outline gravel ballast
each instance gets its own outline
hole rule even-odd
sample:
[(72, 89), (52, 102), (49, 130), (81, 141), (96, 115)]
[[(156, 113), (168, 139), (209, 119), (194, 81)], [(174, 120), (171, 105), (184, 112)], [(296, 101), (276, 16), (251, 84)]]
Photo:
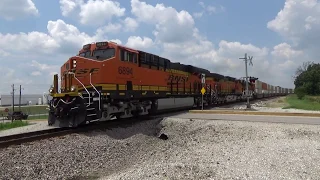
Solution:
[[(129, 127), (119, 127), (115, 129), (84, 134), (66, 136), (62, 138), (55, 138), (0, 150), (0, 179), (80, 179), (86, 177), (103, 179), (209, 179), (317, 179), (320, 175), (320, 126), (267, 123), (238, 122), (168, 118), (160, 122), (157, 120), (139, 123)], [(168, 139), (164, 140), (157, 137), (161, 133), (167, 134)]]

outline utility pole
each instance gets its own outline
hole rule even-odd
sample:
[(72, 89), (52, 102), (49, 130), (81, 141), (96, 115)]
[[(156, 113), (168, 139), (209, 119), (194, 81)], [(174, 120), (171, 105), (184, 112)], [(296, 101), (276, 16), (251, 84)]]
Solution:
[(252, 61), (253, 56), (250, 57), (249, 55), (247, 58), (247, 53), (245, 53), (245, 57), (243, 58), (238, 58), (240, 59), (244, 59), (245, 63), (246, 79), (246, 89), (247, 105), (247, 109), (251, 108), (250, 107), (249, 98), (249, 92), (248, 85), (249, 87), (248, 83), (249, 79), (248, 81), (248, 72), (247, 68), (248, 70), (247, 65), (247, 64), (249, 60), (249, 65), (253, 66)]
[(12, 111), (14, 112), (14, 93), (15, 89), (14, 88), (14, 84), (12, 84), (12, 109), (13, 107)]
[(21, 111), (21, 86), (20, 84), (20, 88), (19, 99), (19, 111)]

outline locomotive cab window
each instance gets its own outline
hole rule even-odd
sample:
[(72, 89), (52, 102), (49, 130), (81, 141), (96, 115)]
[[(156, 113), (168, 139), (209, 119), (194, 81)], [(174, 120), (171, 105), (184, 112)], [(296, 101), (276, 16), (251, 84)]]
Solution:
[(79, 54), (79, 56), (89, 58), (91, 56), (91, 52), (89, 51), (85, 51), (87, 52), (83, 52)]
[(121, 49), (120, 52), (120, 57), (121, 61), (129, 62), (133, 63), (137, 63), (137, 55), (138, 54), (134, 53)]
[(114, 48), (110, 48), (108, 49), (104, 49), (94, 50), (93, 53), (93, 58), (97, 60), (105, 60), (111, 58), (115, 56), (115, 50)]

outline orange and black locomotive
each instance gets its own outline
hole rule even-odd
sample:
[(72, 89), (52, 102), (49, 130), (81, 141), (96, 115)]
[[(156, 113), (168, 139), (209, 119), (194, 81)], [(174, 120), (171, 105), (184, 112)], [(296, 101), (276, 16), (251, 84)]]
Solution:
[[(195, 106), (201, 106), (201, 101), (202, 97), (201, 90), (205, 90), (203, 95), (204, 105), (211, 105), (225, 102), (230, 99), (236, 101), (242, 100), (244, 96), (245, 81), (211, 72), (207, 70), (193, 66), (171, 61), (167, 59), (153, 54), (119, 45), (113, 42), (96, 42), (98, 43), (87, 44), (79, 51), (78, 55), (70, 58), (62, 65), (60, 77), (54, 74), (54, 81), (53, 85), (50, 89), (50, 94), (52, 97), (49, 107), (49, 116), (48, 121), (49, 125), (55, 125), (61, 127), (75, 127), (81, 124), (96, 121), (103, 121), (110, 120), (114, 118), (124, 118), (148, 114), (157, 111), (159, 99), (168, 98), (193, 98)], [(251, 92), (255, 91), (254, 82), (251, 82), (249, 87)], [(59, 77), (61, 80), (60, 89), (58, 83)]]

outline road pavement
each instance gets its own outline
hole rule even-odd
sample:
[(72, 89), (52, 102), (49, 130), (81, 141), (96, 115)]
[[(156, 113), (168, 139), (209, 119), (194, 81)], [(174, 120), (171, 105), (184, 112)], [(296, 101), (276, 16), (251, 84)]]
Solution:
[(230, 114), (210, 114), (190, 113), (185, 113), (183, 114), (175, 115), (170, 117), (178, 118), (193, 119), (214, 120), (219, 120), (240, 121), (261, 122), (279, 123), (298, 124), (319, 125), (320, 125), (320, 118), (318, 117), (306, 117), (298, 116), (300, 117), (290, 116), (273, 116), (269, 115), (265, 116), (261, 115), (250, 115)]

